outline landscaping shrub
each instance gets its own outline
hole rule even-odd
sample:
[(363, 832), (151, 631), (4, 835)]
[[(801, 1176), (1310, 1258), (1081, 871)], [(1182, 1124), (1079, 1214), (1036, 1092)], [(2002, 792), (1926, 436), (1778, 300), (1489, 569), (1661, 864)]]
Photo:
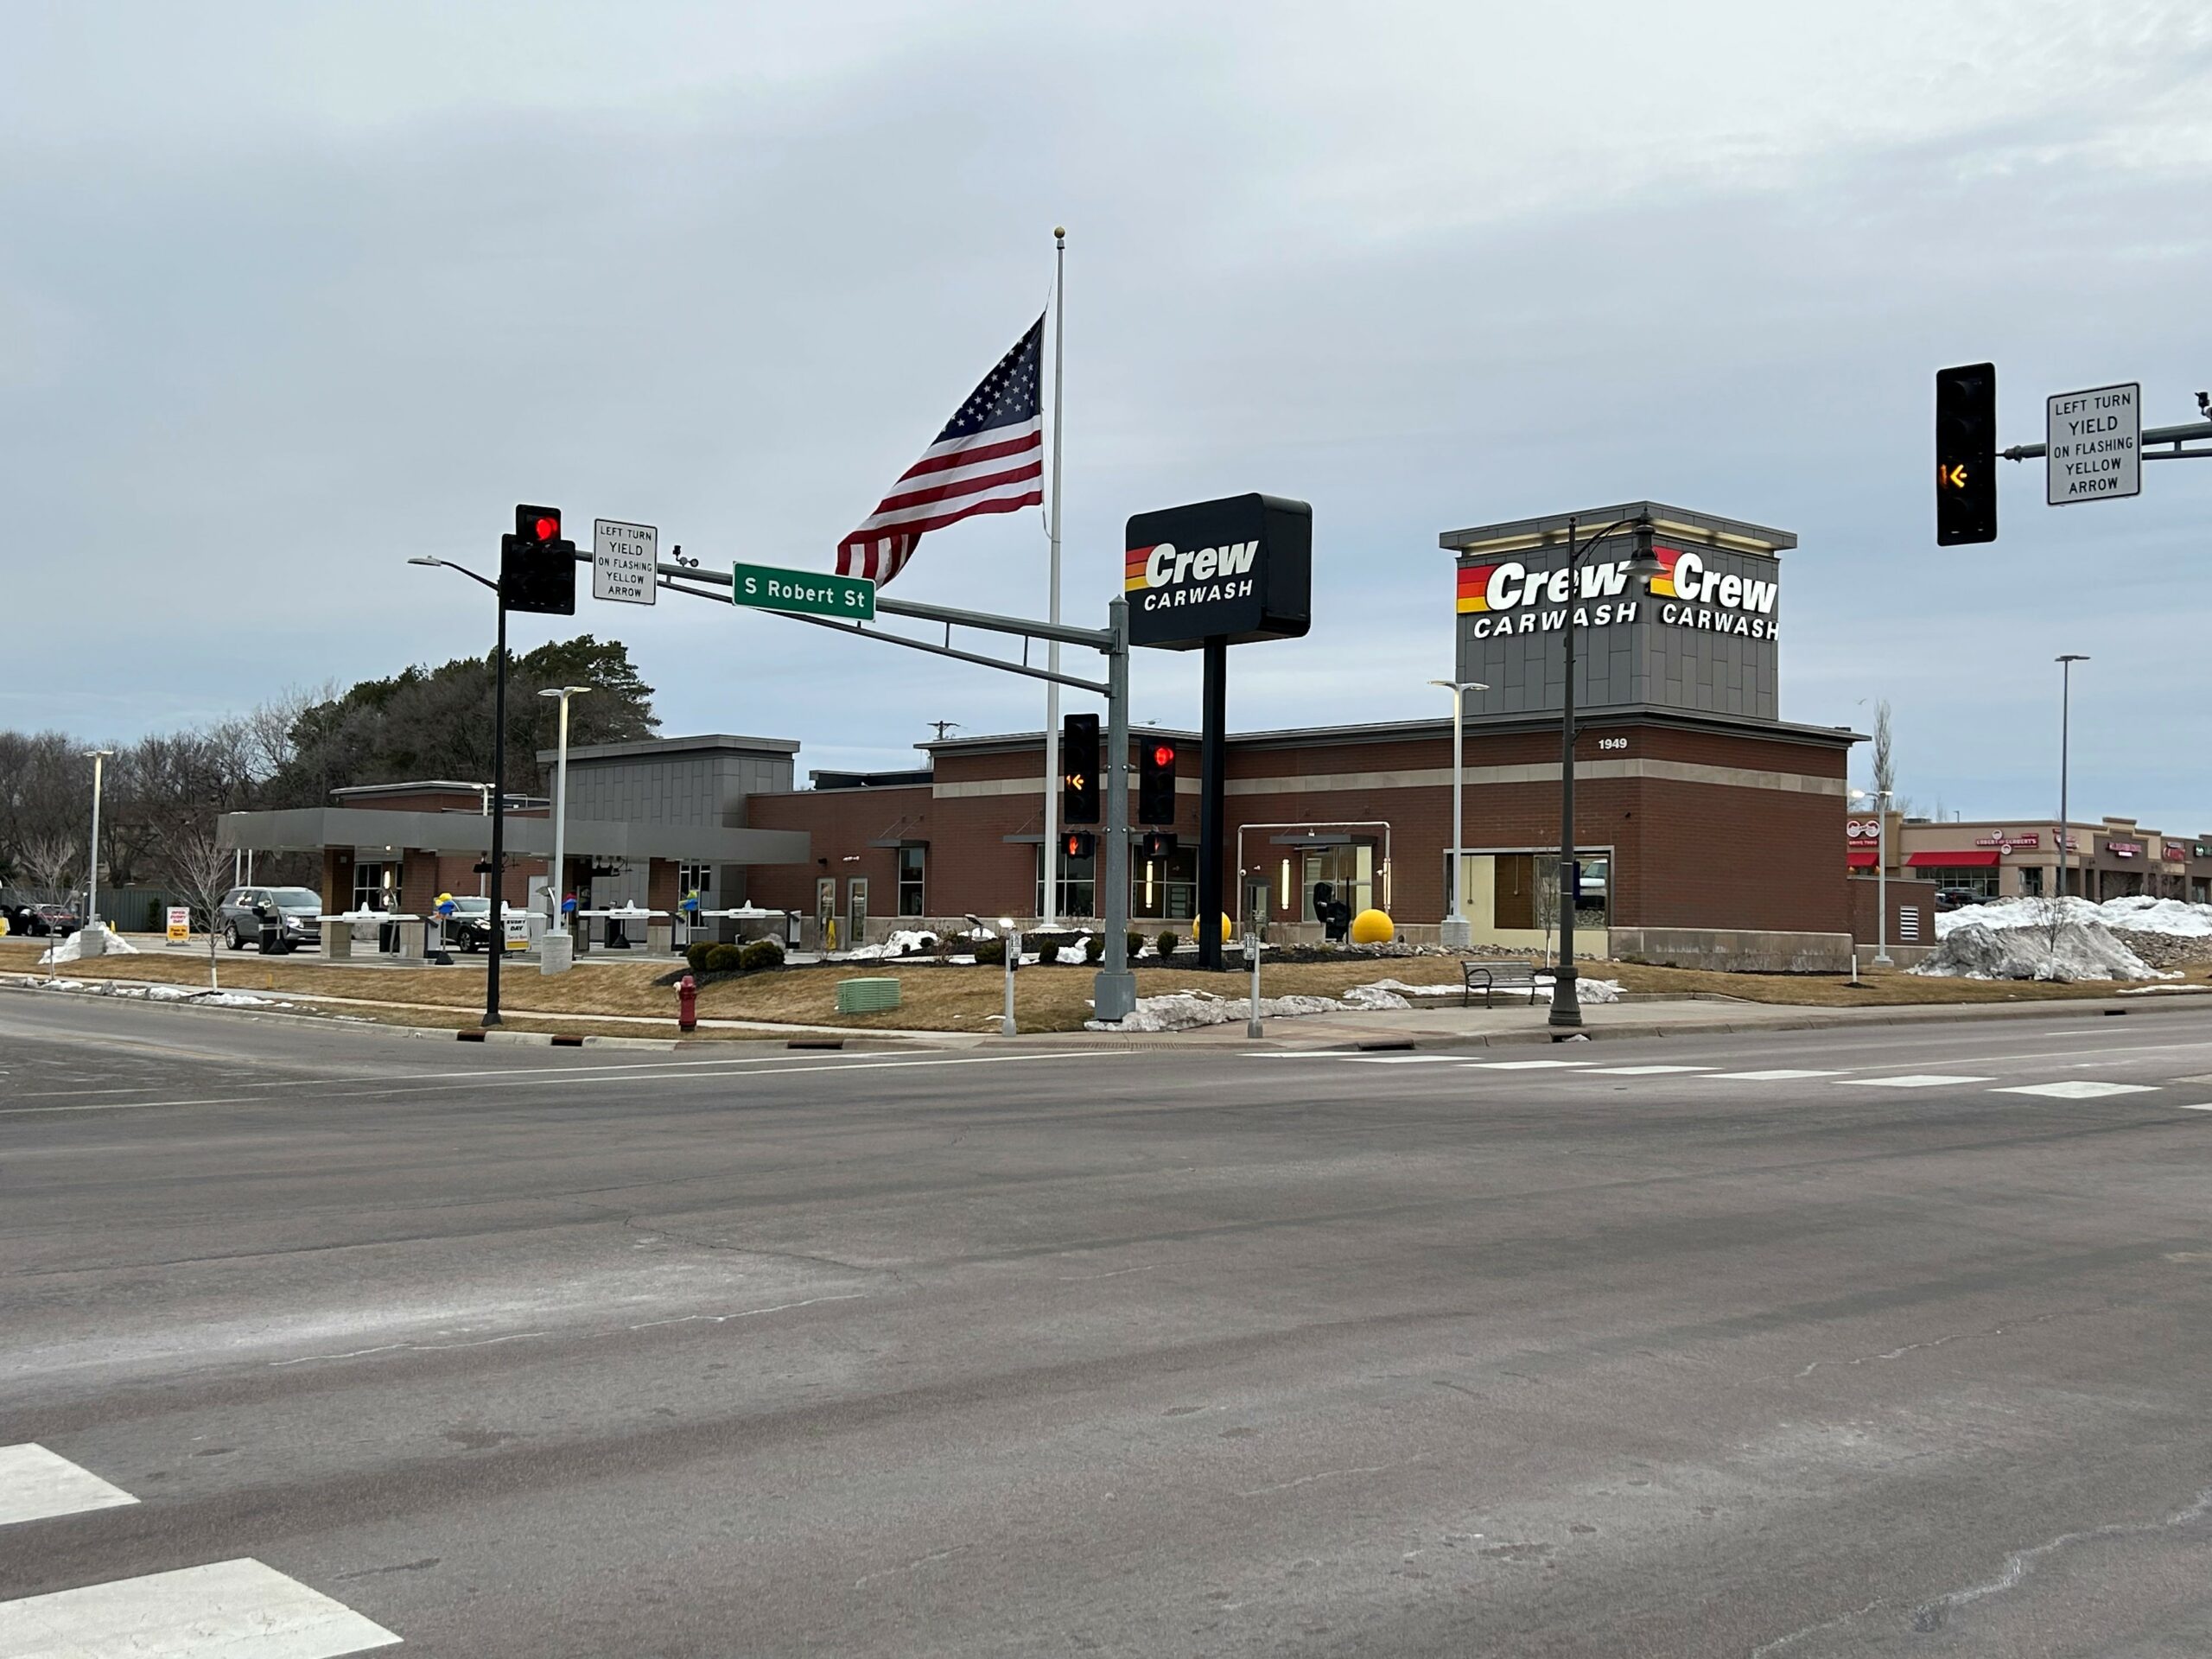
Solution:
[(1133, 963), (1139, 958), (1145, 942), (1141, 932), (1133, 928), (1127, 933), (1126, 951), (1126, 960)]
[(738, 952), (736, 966), (749, 972), (780, 967), (785, 962), (785, 950), (781, 944), (774, 938), (762, 938), (746, 944)]
[(702, 971), (720, 973), (736, 971), (741, 966), (741, 947), (730, 944), (715, 943), (705, 947), (701, 961)]
[(1181, 936), (1177, 930), (1162, 930), (1154, 941), (1154, 947), (1159, 958), (1164, 963), (1174, 956), (1181, 941)]
[(1084, 960), (1086, 963), (1096, 964), (1103, 960), (1103, 935), (1092, 934), (1085, 936), (1084, 942)]
[(708, 958), (718, 946), (715, 941), (700, 941), (690, 944), (685, 952), (686, 963), (695, 975), (708, 971)]
[(973, 954), (977, 964), (1003, 964), (1005, 958), (1005, 944), (1003, 938), (994, 937), (989, 938), (973, 940)]

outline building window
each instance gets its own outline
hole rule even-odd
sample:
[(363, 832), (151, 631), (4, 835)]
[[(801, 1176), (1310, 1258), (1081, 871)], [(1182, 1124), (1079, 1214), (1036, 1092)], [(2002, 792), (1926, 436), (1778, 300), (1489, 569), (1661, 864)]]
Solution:
[(2040, 866), (2026, 866), (2019, 868), (2021, 893), (2024, 896), (2037, 897), (2043, 895), (2044, 886), (2044, 872)]
[(1300, 855), (1297, 896), (1300, 920), (1310, 923), (1319, 919), (1316, 907), (1318, 885), (1327, 883), (1332, 900), (1347, 904), (1354, 914), (1374, 906), (1373, 878), (1375, 844), (1371, 840), (1359, 840), (1345, 844), (1305, 849)]
[(1995, 867), (1965, 867), (1915, 866), (1913, 873), (1916, 878), (1930, 880), (1940, 888), (1966, 891), (1985, 898), (1998, 897), (1999, 871)]
[(699, 895), (702, 909), (713, 907), (713, 865), (706, 863), (679, 863), (677, 886), (679, 899), (696, 892)]
[(400, 865), (396, 861), (356, 862), (353, 873), (353, 910), (397, 911)]
[(902, 917), (919, 918), (925, 915), (925, 846), (906, 845), (898, 849), (897, 880), (898, 914)]
[[(1065, 852), (1064, 842), (1056, 842), (1052, 850), (1058, 853), (1059, 903), (1056, 913), (1060, 918), (1090, 918), (1095, 914), (1095, 868), (1097, 855), (1071, 858)], [(1047, 849), (1039, 846), (1035, 894), (1039, 907), (1034, 913), (1042, 916), (1045, 894), (1043, 882), (1044, 857)]]
[(1191, 920), (1196, 915), (1197, 847), (1179, 845), (1172, 853), (1161, 859), (1143, 858), (1141, 847), (1133, 849), (1130, 913), (1132, 917), (1170, 920)]

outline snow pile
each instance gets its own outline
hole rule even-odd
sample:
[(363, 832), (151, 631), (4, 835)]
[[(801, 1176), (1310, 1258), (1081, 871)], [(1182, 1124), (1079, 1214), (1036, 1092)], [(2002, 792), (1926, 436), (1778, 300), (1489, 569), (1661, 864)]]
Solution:
[[(1463, 995), (1463, 986), (1456, 984), (1410, 985), (1395, 979), (1385, 979), (1367, 986), (1354, 988), (1355, 991), (1376, 989), (1394, 993), (1404, 998), (1447, 997)], [(1618, 981), (1577, 976), (1577, 1000), (1583, 1004), (1612, 1003), (1621, 1001), (1624, 988)], [(1495, 994), (1512, 998), (1526, 997), (1529, 1001), (1548, 1000), (1554, 992), (1551, 975), (1539, 972), (1532, 987), (1507, 986), (1499, 988)]]
[(190, 1002), (196, 1005), (230, 1007), (290, 1007), (295, 1005), (277, 998), (243, 992), (201, 989), (175, 984), (132, 984), (111, 981), (88, 982), (63, 978), (51, 978), (39, 982), (41, 989), (90, 992), (94, 995), (159, 1002)]
[[(1086, 1022), (1085, 1029), (1129, 1032), (1171, 1032), (1247, 1020), (1250, 1016), (1248, 998), (1223, 998), (1210, 993), (1185, 991), (1160, 996), (1139, 998), (1132, 1013), (1119, 1023), (1109, 1024), (1094, 1020)], [(1260, 1003), (1261, 1018), (1283, 1018), (1342, 1011), (1355, 1005), (1328, 997), (1294, 995), (1278, 998), (1262, 997)], [(1402, 999), (1392, 998), (1392, 1003), (1402, 1008), (1407, 1006)]]
[(2212, 938), (2212, 906), (2137, 895), (2096, 903), (2069, 894), (2063, 899), (2027, 896), (2011, 898), (1937, 913), (1935, 919), (1939, 941), (1961, 927), (1977, 926), (1997, 930), (2049, 925), (2057, 910), (2068, 924), (2100, 925), (2110, 931), (2190, 938)]
[[(1150, 1032), (1170, 1032), (1247, 1020), (1249, 1017), (1249, 998), (1226, 998), (1202, 990), (1187, 990), (1166, 995), (1140, 998), (1131, 1015), (1117, 1024), (1087, 1020), (1085, 1029)], [(1411, 986), (1394, 979), (1351, 987), (1341, 998), (1300, 995), (1260, 999), (1260, 1015), (1264, 1019), (1357, 1011), (1405, 1011), (1414, 1005), (1408, 999), (1459, 994), (1458, 986)], [(1586, 1004), (1615, 1002), (1621, 999), (1622, 987), (1616, 981), (1583, 978), (1578, 981), (1579, 1001)], [(1549, 997), (1550, 979), (1539, 978), (1537, 995)]]
[(1991, 979), (2057, 981), (2152, 980), (2181, 976), (2153, 969), (2099, 921), (2067, 921), (2053, 927), (1961, 925), (1948, 931), (1936, 952), (1924, 963), (1909, 970), (1918, 975)]
[(1062, 965), (1083, 965), (1087, 960), (1086, 947), (1081, 943), (1060, 946), (1057, 954), (1057, 962)]
[[(56, 945), (52, 946), (37, 958), (39, 963), (48, 964), (78, 961), (83, 959), (82, 944), (84, 933), (80, 931)], [(138, 949), (118, 934), (110, 930), (106, 934), (105, 954), (113, 955), (139, 954)]]
[(840, 959), (856, 961), (896, 958), (920, 954), (934, 949), (939, 941), (936, 932), (924, 930), (895, 930), (880, 944), (859, 946), (848, 952), (839, 953)]

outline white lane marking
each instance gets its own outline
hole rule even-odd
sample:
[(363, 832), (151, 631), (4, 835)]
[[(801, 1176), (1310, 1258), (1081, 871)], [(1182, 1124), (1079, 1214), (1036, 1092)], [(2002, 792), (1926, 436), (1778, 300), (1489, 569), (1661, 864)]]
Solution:
[(717, 1314), (695, 1314), (674, 1317), (628, 1326), (632, 1332), (693, 1322), (723, 1323), (732, 1320), (762, 1316), (829, 1302), (865, 1299), (868, 1293), (851, 1293), (828, 1295), (764, 1307)]
[(1633, 1076), (1702, 1072), (1715, 1069), (1706, 1066), (1679, 1065), (1647, 1065), (1593, 1068), (1591, 1074)]
[(1791, 1084), (1800, 1077), (1843, 1077), (1840, 1071), (1796, 1071), (1789, 1066), (1782, 1066), (1775, 1071), (1718, 1071), (1707, 1081), (1719, 1084)]
[(289, 1359), (268, 1362), (271, 1369), (306, 1363), (341, 1360), (391, 1351), (434, 1351), (486, 1346), (550, 1335), (550, 1332), (537, 1331), (461, 1342), (431, 1343), (407, 1342), (383, 1344), (365, 1349), (338, 1353), (304, 1356)]
[[(772, 1053), (694, 1060), (629, 1061), (596, 1065), (579, 1065), (471, 1070), (466, 1067), (394, 1074), (378, 1078), (367, 1074), (321, 1075), (246, 1084), (239, 1085), (259, 1089), (294, 1088), (351, 1082), (374, 1081), (393, 1084), (424, 1081), (553, 1076), (573, 1077), (642, 1070), (676, 1074), (686, 1070), (699, 1071), (790, 1061), (791, 1052), (780, 1049)], [(855, 1060), (874, 1051), (861, 1051), (849, 1057), (833, 1052), (824, 1052), (817, 1063), (824, 1069), (833, 1069), (837, 1063)]]
[(0, 1447), (0, 1526), (137, 1503), (140, 1500), (37, 1443)]
[(1544, 1059), (1498, 1062), (1462, 1062), (1473, 1069), (1527, 1070), (1541, 1069), (1569, 1069), (1587, 1067), (1595, 1063), (1587, 1061), (1569, 1061)]
[(1351, 1063), (1396, 1065), (1414, 1064), (1465, 1064), (1459, 1056), (1437, 1054), (1378, 1055), (1360, 1054), (1339, 1056)]
[[(611, 1084), (639, 1081), (714, 1080), (690, 1071), (667, 1072), (654, 1066), (617, 1067), (613, 1075), (537, 1075), (511, 1082), (480, 1082), (465, 1074), (445, 1077), (442, 1083), (410, 1087), (354, 1090), (332, 1088), (327, 1079), (302, 1079), (292, 1086), (312, 1093), (309, 1106), (331, 1101), (394, 1097), (432, 1092), (458, 1085), (467, 1088), (548, 1087), (563, 1083)], [(1099, 1050), (1070, 1052), (880, 1061), (855, 1061), (829, 1065), (810, 1062), (736, 1074), (734, 1079), (805, 1073), (823, 1075), (843, 1071), (1029, 1062), (1057, 1063), (1116, 1057), (1120, 1051)], [(0, 1109), (0, 1116), (48, 1113), (131, 1110), (161, 1107), (212, 1106), (246, 1103), (268, 1104), (265, 1096), (105, 1103), (58, 1107)]]
[(1842, 1086), (1864, 1086), (1893, 1088), (1929, 1088), (1964, 1085), (1993, 1081), (1991, 1077), (1958, 1075), (1910, 1073), (1887, 1077), (1847, 1079)]
[(2174, 1103), (2177, 1109), (2194, 1111), (2212, 1112), (2212, 1103)]
[(124, 1656), (160, 1654), (166, 1659), (326, 1659), (397, 1644), (402, 1638), (291, 1578), (253, 1559), (238, 1559), (0, 1603), (0, 1653), (30, 1659), (124, 1659)]
[(0, 1109), (0, 1116), (118, 1111), (181, 1106), (209, 1106), (244, 1103), (260, 1103), (253, 1097), (238, 1096), (136, 1102), (104, 1103), (70, 1106)]
[(2071, 1099), (2084, 1099), (2133, 1093), (2158, 1091), (2158, 1085), (2133, 1084), (2082, 1079), (2037, 1084), (2003, 1087), (1991, 1091)]

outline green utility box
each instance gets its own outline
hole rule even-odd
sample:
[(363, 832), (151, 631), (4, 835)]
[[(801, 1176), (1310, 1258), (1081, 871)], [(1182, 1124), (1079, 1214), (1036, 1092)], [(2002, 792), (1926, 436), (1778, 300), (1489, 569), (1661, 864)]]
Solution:
[(897, 1009), (900, 1005), (900, 982), (895, 976), (842, 979), (836, 986), (836, 1009), (839, 1014), (863, 1014)]

